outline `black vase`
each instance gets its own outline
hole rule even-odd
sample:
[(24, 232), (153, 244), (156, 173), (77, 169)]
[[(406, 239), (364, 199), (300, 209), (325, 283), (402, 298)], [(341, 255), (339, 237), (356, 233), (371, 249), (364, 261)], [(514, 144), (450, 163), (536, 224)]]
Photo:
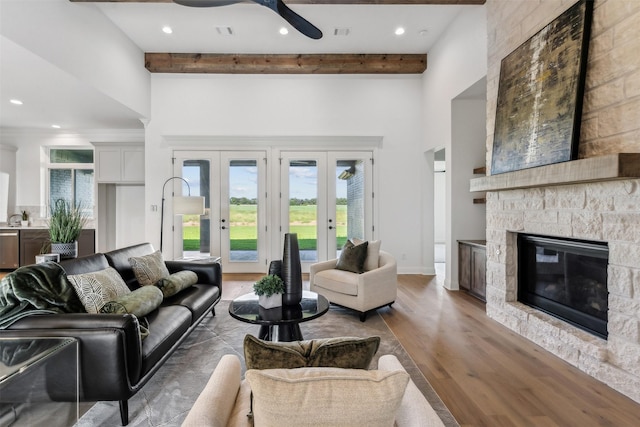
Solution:
[(284, 305), (292, 305), (300, 303), (302, 296), (302, 278), (300, 256), (299, 247), (296, 233), (286, 233), (284, 237), (284, 249), (281, 268), (281, 273), (285, 288), (282, 301)]

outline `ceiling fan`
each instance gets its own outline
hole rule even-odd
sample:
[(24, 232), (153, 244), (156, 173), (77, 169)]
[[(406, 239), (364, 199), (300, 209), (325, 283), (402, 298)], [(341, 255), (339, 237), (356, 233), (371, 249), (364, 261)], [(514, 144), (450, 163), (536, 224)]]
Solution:
[(319, 29), (285, 5), (282, 0), (173, 0), (174, 3), (185, 6), (194, 7), (209, 7), (224, 6), (239, 3), (246, 1), (251, 1), (271, 9), (282, 17), (301, 33), (312, 39), (320, 39), (323, 35)]

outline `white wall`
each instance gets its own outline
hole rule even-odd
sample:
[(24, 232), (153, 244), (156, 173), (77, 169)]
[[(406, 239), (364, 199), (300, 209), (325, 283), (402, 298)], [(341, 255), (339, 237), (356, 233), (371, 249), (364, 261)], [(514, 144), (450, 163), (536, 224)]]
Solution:
[[(487, 72), (487, 52), (486, 7), (464, 9), (428, 54), (428, 66), (423, 75), (423, 86), (422, 91), (424, 136), (422, 142), (422, 148), (426, 153), (436, 148), (445, 148), (447, 153), (447, 181), (454, 179), (455, 169), (455, 162), (449, 155), (452, 143), (452, 112), (451, 107), (453, 99), (484, 77)], [(423, 257), (424, 273), (431, 274), (435, 271), (433, 262), (434, 258), (434, 232), (431, 224), (424, 224), (423, 229)], [(423, 216), (427, 221), (433, 214), (433, 195), (434, 177), (433, 173), (424, 175), (425, 185), (423, 192)], [(451, 251), (456, 242), (451, 232), (456, 226), (456, 221), (449, 221), (446, 241), (447, 247), (447, 277), (444, 285), (450, 289), (451, 267), (451, 257), (458, 256)], [(447, 212), (452, 212), (451, 197), (452, 187), (447, 185)], [(433, 170), (433, 165), (429, 165), (429, 156), (424, 156), (425, 163), (422, 167), (426, 170)], [(481, 135), (487, 134), (484, 127)]]
[(92, 4), (76, 3), (65, 0), (2, 0), (0, 6), (0, 33), (61, 69), (140, 114), (140, 117), (148, 117), (150, 110), (150, 80), (148, 71), (144, 67), (144, 53), (130, 40), (103, 14)]
[[(421, 272), (421, 241), (415, 227), (422, 223), (419, 184), (419, 173), (421, 165), (421, 76), (290, 76), (215, 75), (209, 76), (167, 75), (152, 75), (152, 119), (146, 128), (146, 236), (155, 246), (159, 246), (159, 212), (151, 212), (150, 205), (160, 205), (162, 183), (173, 173), (170, 158), (173, 147), (193, 147), (214, 149), (224, 143), (224, 136), (231, 137), (227, 147), (238, 137), (268, 138), (276, 146), (278, 137), (301, 137), (287, 139), (286, 145), (299, 147), (311, 138), (317, 146), (322, 137), (382, 136), (374, 172), (379, 186), (375, 198), (380, 201), (378, 214), (375, 219), (376, 237), (383, 239), (383, 248), (397, 255), (401, 272)], [(167, 227), (164, 237), (170, 239)], [(192, 136), (200, 136), (196, 144)], [(170, 240), (165, 240), (165, 246), (170, 246)]]
[(470, 180), (474, 178), (473, 169), (485, 166), (486, 153), (484, 144), (486, 128), (486, 99), (473, 100), (463, 99), (457, 99), (452, 102), (452, 145), (447, 157), (447, 183), (450, 190), (448, 194), (449, 217), (450, 221), (447, 226), (447, 258), (445, 286), (450, 289), (458, 289), (458, 240), (484, 240), (486, 232), (486, 204), (474, 204), (472, 199), (480, 197), (477, 193), (469, 192)]

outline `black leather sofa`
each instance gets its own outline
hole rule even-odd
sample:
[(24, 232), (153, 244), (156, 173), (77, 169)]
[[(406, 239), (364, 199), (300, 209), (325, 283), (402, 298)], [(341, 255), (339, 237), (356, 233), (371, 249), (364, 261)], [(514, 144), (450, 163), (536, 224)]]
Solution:
[[(137, 317), (130, 314), (58, 314), (29, 316), (17, 321), (2, 331), (2, 337), (75, 337), (79, 342), (80, 400), (85, 402), (100, 401), (119, 401), (122, 425), (128, 425), (128, 399), (139, 391), (204, 318), (210, 313), (215, 316), (215, 305), (221, 300), (222, 286), (222, 275), (220, 263), (214, 262), (165, 261), (170, 273), (186, 269), (196, 272), (198, 283), (164, 300), (161, 306), (146, 316), (150, 333), (143, 341), (140, 337)], [(128, 259), (153, 253), (154, 249), (150, 244), (145, 243), (117, 250), (64, 261), (60, 263), (68, 275), (85, 273), (102, 270), (110, 266), (116, 269), (130, 288), (134, 290), (139, 287)], [(63, 394), (53, 398), (62, 401), (72, 398)]]

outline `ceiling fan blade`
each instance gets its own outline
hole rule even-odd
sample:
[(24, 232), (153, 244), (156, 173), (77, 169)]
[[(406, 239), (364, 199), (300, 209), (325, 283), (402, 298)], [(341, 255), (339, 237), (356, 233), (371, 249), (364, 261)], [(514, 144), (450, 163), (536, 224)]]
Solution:
[(320, 39), (323, 35), (320, 29), (316, 27), (308, 21), (293, 11), (281, 0), (251, 0), (255, 2), (271, 9), (277, 13), (301, 33), (312, 39)]
[(224, 6), (239, 3), (245, 0), (173, 0), (174, 3), (184, 6), (193, 7), (211, 7)]

